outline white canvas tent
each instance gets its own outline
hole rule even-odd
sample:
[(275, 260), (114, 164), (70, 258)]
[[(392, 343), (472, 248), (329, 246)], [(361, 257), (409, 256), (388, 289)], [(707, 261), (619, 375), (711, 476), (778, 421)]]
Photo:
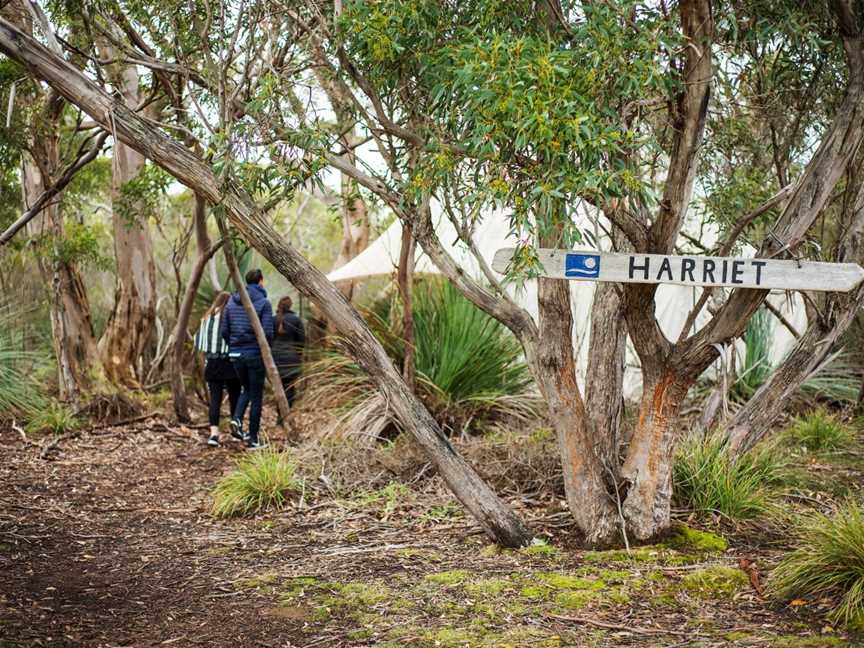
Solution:
[[(361, 280), (365, 278), (395, 275), (400, 251), (402, 227), (398, 219), (363, 252), (348, 263), (326, 275), (331, 281), (350, 280)], [(699, 297), (700, 289), (681, 286), (661, 285), (656, 294), (655, 306), (657, 318), (668, 340), (676, 340), (691, 308)], [(574, 319), (573, 343), (576, 350), (580, 382), (584, 384), (590, 328), (590, 314), (595, 285), (590, 282), (571, 281), (571, 300)], [(485, 216), (475, 230), (474, 239), (481, 255), (490, 265), (496, 249), (515, 246), (515, 239), (510, 236), (510, 226), (507, 216), (497, 211)], [(455, 229), (447, 218), (439, 213), (435, 216), (436, 234), (455, 260), (471, 277), (480, 278), (482, 274), (470, 251), (459, 241)], [(799, 297), (789, 298), (783, 293), (771, 294), (770, 301), (799, 332), (806, 328), (806, 317)], [(625, 398), (632, 399), (639, 397), (641, 382), (638, 356), (628, 346), (624, 387)], [(778, 363), (794, 343), (794, 337), (786, 328), (774, 321), (771, 362)], [(537, 298), (536, 281), (530, 280), (518, 289), (515, 285), (510, 288), (512, 296), (537, 319)], [(438, 270), (427, 256), (418, 247), (415, 273), (437, 274)], [(710, 316), (704, 309), (695, 326), (703, 326)], [(705, 241), (709, 246), (714, 241)]]

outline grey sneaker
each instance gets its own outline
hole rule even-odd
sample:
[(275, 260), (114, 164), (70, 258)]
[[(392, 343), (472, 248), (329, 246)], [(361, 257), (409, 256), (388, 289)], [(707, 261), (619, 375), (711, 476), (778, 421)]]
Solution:
[(266, 442), (258, 441), (247, 441), (247, 449), (251, 451), (252, 450), (258, 450), (267, 448), (270, 446)]
[(247, 441), (247, 435), (243, 433), (242, 427), (242, 423), (238, 420), (232, 418), (229, 423), (231, 436), (236, 439), (243, 442)]

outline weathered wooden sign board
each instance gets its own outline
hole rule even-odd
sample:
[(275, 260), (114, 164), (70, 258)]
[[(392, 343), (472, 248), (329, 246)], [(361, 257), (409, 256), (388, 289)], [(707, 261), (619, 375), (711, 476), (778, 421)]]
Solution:
[[(864, 270), (857, 264), (768, 259), (644, 254), (604, 253), (593, 251), (572, 251), (552, 249), (538, 249), (538, 256), (542, 267), (541, 276), (575, 280), (632, 283), (665, 283), (689, 286), (743, 287), (748, 288), (845, 292), (850, 291), (864, 279)], [(496, 251), (492, 266), (499, 273), (505, 274), (515, 251), (513, 247)]]

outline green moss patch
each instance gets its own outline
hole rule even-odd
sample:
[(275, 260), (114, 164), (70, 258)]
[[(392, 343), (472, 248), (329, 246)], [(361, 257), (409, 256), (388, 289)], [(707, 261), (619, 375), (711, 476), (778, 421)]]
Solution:
[(558, 593), (555, 598), (555, 602), (563, 608), (571, 610), (574, 609), (582, 609), (591, 603), (599, 594), (595, 591), (568, 591)]
[(559, 573), (543, 573), (538, 575), (539, 580), (556, 589), (591, 590), (603, 589), (607, 586), (602, 580), (597, 580), (585, 578)]
[(725, 566), (714, 566), (698, 570), (686, 575), (682, 580), (679, 586), (680, 590), (685, 591), (692, 596), (702, 599), (718, 599), (730, 597), (749, 584), (749, 579), (744, 572), (736, 568)]
[(427, 581), (441, 585), (456, 585), (465, 582), (469, 576), (467, 571), (463, 570), (451, 570), (453, 571), (448, 571), (430, 574), (425, 577)]
[(691, 528), (685, 525), (677, 525), (672, 530), (671, 534), (665, 543), (668, 546), (681, 551), (693, 551), (701, 553), (723, 553), (728, 547), (728, 543), (722, 536), (712, 533)]
[(513, 583), (509, 580), (505, 579), (482, 579), (465, 584), (465, 590), (470, 594), (477, 597), (494, 595), (498, 595), (504, 591), (513, 587)]
[(560, 558), (560, 550), (556, 547), (539, 538), (535, 538), (532, 544), (520, 550), (525, 555), (550, 559), (556, 559)]

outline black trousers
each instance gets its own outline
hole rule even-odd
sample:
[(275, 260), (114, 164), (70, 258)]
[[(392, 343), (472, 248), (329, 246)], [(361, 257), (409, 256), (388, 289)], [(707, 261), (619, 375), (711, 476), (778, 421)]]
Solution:
[(231, 379), (227, 380), (207, 380), (210, 399), (209, 400), (209, 424), (212, 426), (218, 426), (220, 418), (220, 413), (221, 405), (225, 391), (227, 391), (230, 407), (229, 416), (233, 416), (241, 391), (241, 384), (239, 379)]

